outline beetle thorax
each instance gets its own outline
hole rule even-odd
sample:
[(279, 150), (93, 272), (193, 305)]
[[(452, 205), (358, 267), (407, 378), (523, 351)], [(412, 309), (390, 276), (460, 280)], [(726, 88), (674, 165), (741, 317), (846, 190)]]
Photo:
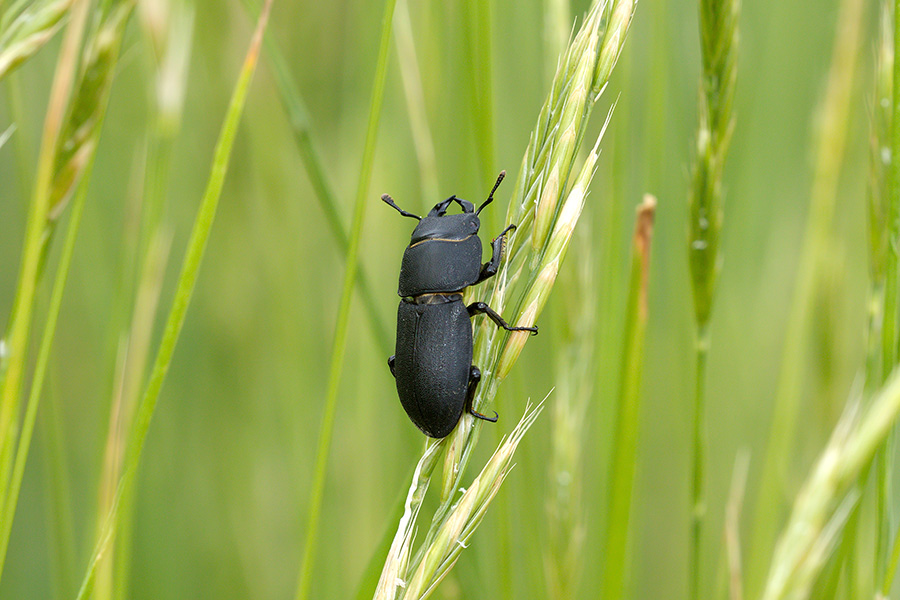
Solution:
[(480, 226), (480, 221), (477, 215), (470, 213), (455, 214), (440, 216), (424, 216), (412, 233), (410, 245), (426, 240), (433, 239), (462, 240), (478, 233)]

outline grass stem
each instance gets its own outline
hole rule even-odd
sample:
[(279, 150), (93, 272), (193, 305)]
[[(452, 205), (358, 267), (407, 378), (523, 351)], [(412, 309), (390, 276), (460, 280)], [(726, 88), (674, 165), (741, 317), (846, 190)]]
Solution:
[[(816, 154), (810, 202), (791, 303), (785, 330), (778, 383), (773, 405), (773, 412), (760, 481), (757, 489), (750, 561), (748, 571), (748, 586), (757, 583), (764, 577), (765, 562), (770, 558), (779, 520), (784, 511), (784, 504), (772, 500), (784, 496), (781, 484), (795, 434), (802, 396), (804, 368), (811, 322), (811, 308), (820, 266), (820, 259), (829, 243), (837, 193), (837, 175), (840, 171), (845, 149), (853, 80), (855, 75), (863, 4), (860, 0), (841, 0), (830, 70), (816, 138)], [(751, 598), (760, 591), (752, 587), (747, 589)]]
[(78, 600), (85, 600), (91, 595), (99, 563), (109, 543), (115, 536), (122, 498), (129, 499), (135, 482), (140, 458), (162, 386), (169, 368), (191, 299), (227, 172), (230, 157), (246, 98), (258, 59), (262, 38), (272, 1), (267, 1), (257, 25), (231, 99), (215, 150), (209, 180), (189, 240), (171, 307), (153, 366), (130, 433), (116, 496), (102, 527), (78, 595)]
[(621, 374), (609, 490), (606, 533), (603, 546), (606, 554), (602, 572), (602, 598), (614, 599), (629, 597), (625, 592), (630, 516), (636, 466), (637, 444), (640, 415), (640, 395), (645, 335), (648, 317), (647, 292), (651, 240), (656, 200), (648, 194), (639, 207), (634, 237), (621, 369)]
[(373, 163), (378, 127), (383, 100), (393, 16), (396, 0), (386, 0), (369, 114), (353, 218), (349, 235), (347, 261), (338, 311), (331, 357), (325, 403), (317, 447), (313, 481), (306, 521), (306, 534), (296, 593), (297, 600), (305, 600), (309, 594), (318, 540), (318, 532), (328, 459), (335, 418), (338, 391), (347, 341), (352, 293), (358, 265), (360, 240), (368, 199), (368, 192)]
[[(349, 259), (350, 241), (337, 209), (337, 201), (335, 192), (325, 173), (321, 158), (313, 142), (309, 114), (297, 83), (292, 75), (286, 59), (270, 34), (266, 34), (264, 42), (266, 55), (273, 72), (280, 100), (288, 119), (295, 143), (315, 194), (333, 236), (345, 260)], [(361, 304), (367, 315), (374, 338), (384, 354), (389, 354), (393, 345), (391, 336), (377, 310), (379, 303), (374, 300), (368, 275), (363, 266), (359, 264), (354, 281), (362, 300)], [(257, 15), (259, 11), (256, 0), (242, 0), (248, 14)]]
[(707, 459), (707, 447), (705, 418), (706, 404), (706, 372), (710, 342), (708, 326), (704, 324), (698, 327), (696, 346), (695, 385), (692, 437), (692, 443), (691, 512), (690, 552), (689, 565), (689, 598), (696, 600), (700, 598), (701, 580), (701, 565), (702, 531), (706, 508), (705, 468)]
[(89, 177), (85, 178), (79, 186), (76, 200), (73, 206), (68, 228), (51, 294), (50, 302), (38, 353), (14, 464), (8, 493), (3, 503), (0, 515), (0, 574), (3, 573), (11, 529), (15, 514), (20, 490), (44, 382), (64, 291), (85, 202)]
[(57, 148), (76, 74), (80, 45), (86, 22), (89, 1), (81, 0), (75, 7), (65, 35), (51, 90), (43, 131), (35, 185), (26, 226), (25, 240), (9, 329), (6, 339), (6, 352), (0, 359), (0, 467), (0, 499), (7, 499), (9, 471), (16, 439), (16, 418), (19, 412), (19, 394), (24, 374), (37, 285), (39, 279), (43, 245), (42, 239), (48, 213)]

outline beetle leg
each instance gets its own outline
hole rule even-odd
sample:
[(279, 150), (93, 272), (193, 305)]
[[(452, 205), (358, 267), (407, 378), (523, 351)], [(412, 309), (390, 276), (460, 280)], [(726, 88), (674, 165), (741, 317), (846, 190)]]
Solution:
[(395, 367), (395, 355), (393, 355), (388, 358), (388, 365), (392, 375), (396, 378)]
[(509, 325), (497, 312), (492, 309), (484, 302), (474, 302), (467, 307), (468, 315), (473, 316), (479, 314), (485, 314), (497, 325), (508, 331), (528, 331), (535, 335), (539, 332), (537, 327), (514, 327)]
[(476, 284), (493, 276), (497, 273), (506, 245), (506, 234), (510, 231), (516, 229), (516, 225), (511, 224), (491, 242), (492, 252), (491, 260), (483, 265)]
[(469, 380), (467, 389), (466, 408), (466, 412), (477, 418), (491, 422), (497, 422), (498, 418), (498, 415), (496, 411), (494, 417), (488, 417), (474, 410), (472, 404), (477, 386), (481, 378), (481, 372), (474, 364), (470, 368)]

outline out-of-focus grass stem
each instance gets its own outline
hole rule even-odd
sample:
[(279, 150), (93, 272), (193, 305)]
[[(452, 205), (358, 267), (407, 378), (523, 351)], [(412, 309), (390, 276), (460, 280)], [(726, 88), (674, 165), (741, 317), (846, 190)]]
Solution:
[(86, 176), (77, 193), (57, 270), (33, 376), (15, 459), (10, 486), (0, 512), (0, 576), (3, 573), (12, 524), (15, 514), (24, 471), (43, 387), (63, 295), (87, 193), (87, 182), (90, 178)]
[(764, 568), (769, 558), (783, 504), (774, 500), (782, 497), (781, 484), (794, 439), (801, 397), (806, 349), (810, 326), (810, 313), (820, 261), (829, 242), (835, 206), (837, 180), (845, 150), (852, 90), (858, 54), (863, 2), (859, 0), (842, 0), (837, 21), (836, 37), (825, 95), (820, 109), (815, 147), (814, 175), (805, 231), (796, 273), (796, 280), (785, 330), (779, 378), (773, 405), (773, 412), (762, 472), (756, 495), (755, 512), (747, 584), (751, 598), (759, 593), (757, 586), (764, 576)]
[[(882, 374), (884, 379), (892, 371), (896, 361), (898, 288), (898, 257), (900, 238), (900, 162), (893, 153), (900, 151), (900, 61), (895, 60), (893, 66), (892, 95), (892, 109), (890, 129), (890, 137), (891, 161), (887, 171), (887, 212), (888, 234), (887, 257), (885, 269), (885, 284), (884, 317), (882, 331)], [(898, 36), (898, 25), (900, 21), (900, 1), (894, 1), (894, 26), (893, 30), (894, 58), (900, 50), (900, 36)]]
[(0, 499), (6, 505), (10, 471), (17, 433), (17, 417), (19, 413), (19, 394), (24, 374), (29, 338), (42, 253), (42, 239), (49, 207), (57, 147), (78, 65), (79, 47), (85, 27), (89, 2), (82, 0), (75, 7), (65, 35), (51, 90), (49, 103), (45, 119), (35, 184), (27, 221), (20, 269), (6, 343), (6, 352), (0, 359), (0, 462)]
[(689, 598), (695, 600), (699, 598), (701, 571), (702, 528), (706, 511), (705, 500), (705, 473), (707, 449), (706, 434), (706, 372), (710, 343), (708, 324), (698, 325), (695, 360), (695, 389), (692, 434), (692, 457), (690, 539), (689, 558)]
[(732, 108), (735, 93), (738, 37), (739, 0), (701, 0), (699, 4), (699, 19), (702, 69), (699, 103), (699, 126), (689, 205), (690, 216), (688, 253), (694, 304), (694, 316), (697, 329), (695, 347), (695, 391), (693, 407), (691, 457), (692, 463), (688, 576), (690, 600), (698, 600), (701, 596), (701, 556), (703, 523), (705, 515), (706, 413), (706, 369), (710, 344), (709, 324), (722, 257), (719, 252), (722, 222), (723, 169), (735, 121)]
[(826, 447), (813, 467), (796, 499), (789, 519), (769, 560), (770, 566), (761, 600), (806, 599), (814, 583), (840, 534), (852, 506), (858, 500), (860, 476), (871, 463), (876, 451), (882, 447), (900, 415), (900, 371), (895, 370), (870, 403), (863, 404), (858, 398), (851, 398)]
[[(896, 366), (898, 337), (897, 332), (898, 288), (900, 284), (900, 269), (897, 264), (900, 240), (900, 153), (900, 59), (900, 1), (896, 0), (893, 4), (893, 27), (891, 33), (893, 48), (892, 58), (891, 103), (889, 134), (890, 162), (887, 166), (885, 186), (887, 222), (887, 248), (884, 278), (884, 292), (882, 316), (882, 380), (886, 379)], [(895, 450), (893, 433), (879, 455), (876, 468), (877, 496), (877, 532), (875, 561), (876, 577), (884, 573), (883, 578), (888, 590), (894, 568), (888, 566), (889, 561), (893, 561), (893, 556), (899, 552), (895, 538), (893, 551), (888, 552), (890, 531), (893, 527), (891, 510), (892, 496), (892, 484), (891, 475), (893, 471)], [(900, 538), (900, 530), (895, 536)]]
[(493, 0), (467, 0), (465, 5), (468, 25), (466, 29), (468, 62), (470, 66), (471, 102), (479, 170), (482, 179), (489, 179), (495, 173), (494, 160), (494, 138), (492, 44), (492, 16)]
[[(310, 181), (335, 241), (347, 261), (350, 253), (350, 240), (338, 213), (336, 195), (326, 176), (323, 165), (312, 139), (311, 127), (308, 111), (297, 84), (289, 69), (287, 61), (273, 39), (271, 34), (267, 33), (264, 40), (266, 55), (273, 72), (280, 100), (288, 118), (295, 142)], [(366, 270), (359, 264), (355, 281), (375, 339), (384, 354), (389, 354), (393, 345), (392, 338), (375, 308), (380, 304), (374, 301)], [(254, 16), (259, 14), (258, 2), (254, 0), (242, 0), (246, 11)]]
[(383, 100), (393, 16), (396, 0), (386, 0), (385, 4), (368, 121), (352, 224), (350, 231), (346, 265), (333, 342), (323, 415), (319, 434), (313, 480), (306, 522), (306, 534), (296, 593), (297, 600), (304, 600), (308, 597), (315, 561), (322, 502), (336, 409), (337, 397), (349, 329), (350, 303), (358, 266), (360, 241), (367, 204), (369, 200), (369, 186), (374, 159), (377, 134)]
[(99, 563), (110, 542), (115, 536), (118, 525), (122, 498), (129, 498), (135, 483), (139, 462), (162, 386), (169, 368), (186, 315), (216, 212), (245, 101), (258, 60), (263, 35), (272, 1), (267, 0), (250, 44), (225, 117), (215, 149), (209, 178), (188, 243), (172, 304), (152, 369), (129, 435), (115, 500), (104, 521), (77, 598), (84, 600), (92, 593)]
[(85, 201), (87, 194), (87, 177), (79, 187), (68, 229), (57, 269), (46, 320), (32, 380), (20, 438), (12, 473), (9, 491), (3, 504), (2, 519), (0, 519), (0, 574), (3, 573), (12, 525), (27, 460), (39, 404), (43, 387), (57, 322), (71, 262)]
[(59, 420), (59, 408), (56, 394), (52, 391), (55, 386), (50, 385), (51, 391), (38, 415), (39, 438), (42, 443), (42, 454), (45, 458), (44, 463), (45, 492), (47, 500), (45, 513), (48, 526), (48, 537), (52, 551), (51, 561), (55, 595), (55, 599), (70, 598), (76, 583), (75, 566), (75, 540), (72, 511), (70, 503), (72, 497), (67, 466), (65, 442)]
[(427, 117), (420, 69), (419, 67), (407, 0), (398, 0), (395, 16), (395, 42), (407, 105), (409, 110), (409, 120), (415, 149), (418, 160), (423, 196), (427, 199), (437, 199), (439, 194), (437, 167), (433, 139)]
[(640, 417), (640, 395), (645, 335), (648, 317), (648, 304), (647, 295), (651, 241), (656, 202), (654, 196), (647, 195), (638, 209), (633, 242), (621, 370), (621, 375), (610, 478), (607, 514), (607, 529), (603, 544), (605, 556), (602, 572), (602, 598), (616, 599), (625, 597), (628, 536), (636, 463), (638, 428)]
[[(26, 205), (28, 197), (28, 182), (33, 180), (30, 162), (32, 151), (26, 134), (17, 128), (14, 135), (13, 146), (16, 163), (16, 176), (19, 195), (22, 206)], [(14, 73), (9, 75), (5, 81), (7, 92), (7, 102), (12, 123), (17, 124), (22, 124), (26, 123), (23, 101), (21, 78)]]

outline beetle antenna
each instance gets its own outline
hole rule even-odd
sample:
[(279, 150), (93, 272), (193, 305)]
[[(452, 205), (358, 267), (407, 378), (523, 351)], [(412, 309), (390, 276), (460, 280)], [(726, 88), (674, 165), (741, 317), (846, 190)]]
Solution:
[(493, 201), (493, 195), (505, 177), (506, 173), (504, 169), (500, 173), (488, 197), (485, 202), (481, 204), (475, 213), (477, 215), (489, 204)]
[(398, 211), (402, 216), (414, 218), (420, 221), (422, 217), (411, 213), (400, 208), (389, 194), (384, 194), (380, 197), (384, 202)]

